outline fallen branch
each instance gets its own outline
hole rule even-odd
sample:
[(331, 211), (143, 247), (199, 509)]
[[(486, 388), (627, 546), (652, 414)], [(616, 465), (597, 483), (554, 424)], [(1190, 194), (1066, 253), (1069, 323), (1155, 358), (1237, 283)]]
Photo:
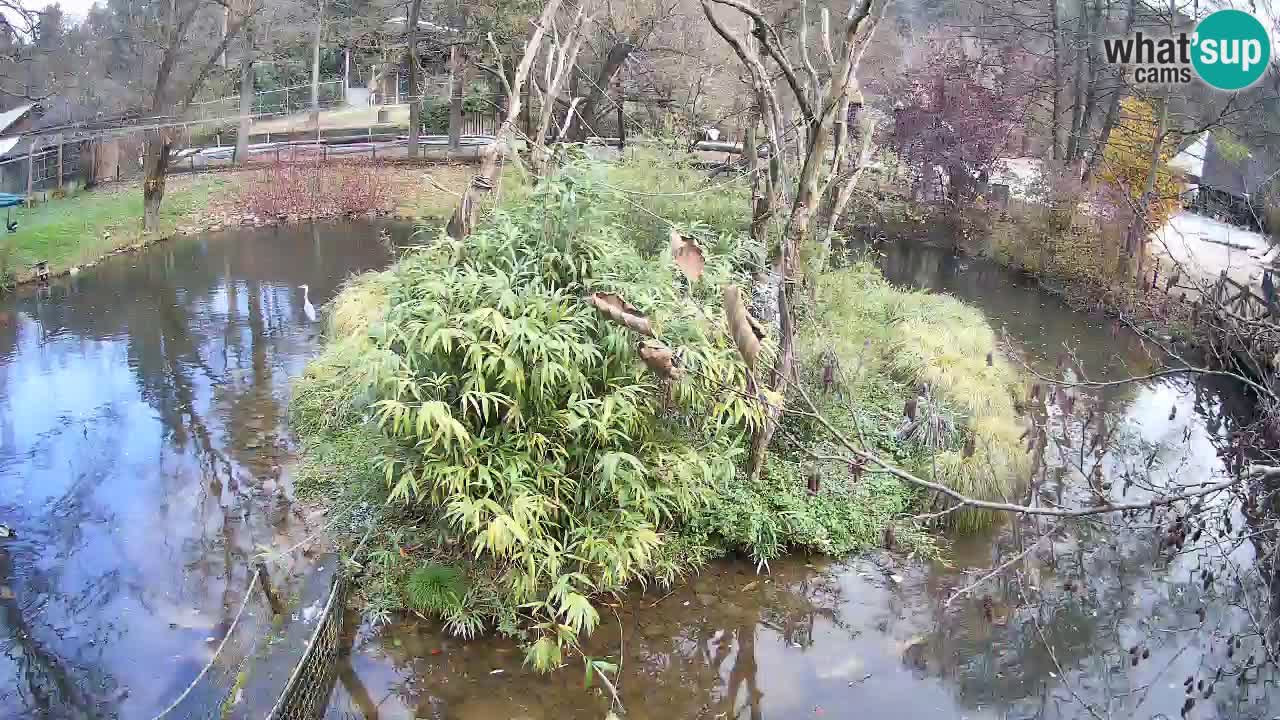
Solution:
[[(1073, 509), (1022, 505), (1005, 502), (987, 501), (967, 496), (945, 485), (921, 478), (886, 461), (874, 454), (857, 448), (850, 440), (817, 411), (813, 402), (800, 384), (794, 384), (810, 411), (783, 408), (784, 413), (812, 419), (824, 427), (830, 435), (856, 458), (872, 463), (905, 482), (943, 494), (966, 506), (1018, 514), (1073, 518), (1135, 510), (1147, 510), (1217, 493), (1237, 485), (1247, 478), (1280, 476), (1280, 467), (1253, 465), (1245, 472), (1236, 477), (1205, 485), (1199, 489), (1156, 498), (1146, 502), (1134, 503), (1104, 504), (1093, 507)], [(847, 463), (848, 457), (815, 455), (815, 459)]]
[(1019, 553), (970, 584), (953, 592), (944, 603), (944, 608), (949, 608), (952, 602), (958, 598), (970, 592), (992, 578), (998, 575), (1011, 566), (1015, 564), (1037, 549), (1057, 528), (1056, 524), (1046, 532), (1034, 543)]

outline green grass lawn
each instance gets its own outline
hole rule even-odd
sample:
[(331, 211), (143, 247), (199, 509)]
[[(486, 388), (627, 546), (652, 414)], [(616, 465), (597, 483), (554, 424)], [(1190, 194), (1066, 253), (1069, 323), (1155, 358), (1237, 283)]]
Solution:
[(81, 192), (27, 208), (14, 208), (11, 214), (18, 223), (17, 233), (0, 233), (0, 273), (6, 267), (19, 282), (31, 277), (35, 262), (48, 261), (51, 273), (58, 274), (72, 267), (94, 261), (115, 249), (140, 242), (149, 242), (170, 235), (183, 220), (207, 205), (210, 195), (227, 185), (228, 179), (216, 176), (169, 178), (161, 210), (160, 231), (144, 236), (141, 229), (143, 206), (140, 184), (135, 183)]

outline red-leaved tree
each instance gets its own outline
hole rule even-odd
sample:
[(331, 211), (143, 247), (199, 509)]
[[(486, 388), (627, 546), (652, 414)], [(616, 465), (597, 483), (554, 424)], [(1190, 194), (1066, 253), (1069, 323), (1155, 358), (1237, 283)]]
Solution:
[(925, 64), (927, 69), (910, 81), (904, 103), (895, 110), (894, 142), (900, 157), (914, 172), (917, 191), (926, 195), (945, 199), (955, 206), (982, 193), (997, 162), (1005, 156), (1011, 139), (1023, 126), (1031, 93), (1014, 81), (1017, 58), (1005, 53), (997, 57), (985, 56), (980, 61), (969, 58), (957, 47), (943, 46), (933, 51)]

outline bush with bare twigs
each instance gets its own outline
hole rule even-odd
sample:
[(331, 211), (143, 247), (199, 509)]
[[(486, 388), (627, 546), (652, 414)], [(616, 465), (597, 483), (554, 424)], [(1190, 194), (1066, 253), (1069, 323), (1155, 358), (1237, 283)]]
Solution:
[(304, 218), (337, 217), (389, 211), (393, 200), (393, 186), (378, 164), (365, 160), (345, 160), (324, 162), (277, 163), (256, 171), (241, 192), (241, 201), (249, 212), (262, 216), (290, 216)]

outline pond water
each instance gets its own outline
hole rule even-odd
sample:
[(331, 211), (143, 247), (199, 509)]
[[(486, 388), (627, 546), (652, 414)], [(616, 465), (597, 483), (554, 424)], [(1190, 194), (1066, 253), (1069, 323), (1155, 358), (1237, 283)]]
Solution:
[[(317, 351), (319, 329), (304, 313), (302, 283), (316, 306), (330, 298), (349, 273), (386, 265), (390, 256), (371, 224), (231, 232), (165, 242), (139, 254), (114, 256), (77, 276), (58, 279), (44, 292), (30, 287), (0, 300), (0, 524), (11, 526), (17, 537), (0, 541), (0, 718), (152, 717), (187, 686), (211, 656), (245, 590), (251, 555), (260, 550), (290, 548), (308, 535), (314, 524), (293, 501), (288, 470), (293, 450), (285, 423), (289, 383)], [(272, 571), (285, 593), (296, 587), (315, 550), (308, 545), (274, 558)]]
[[(298, 545), (324, 525), (292, 501), (289, 467), (293, 449), (286, 427), (288, 385), (318, 348), (318, 327), (307, 319), (299, 284), (308, 284), (314, 305), (330, 299), (347, 274), (385, 264), (390, 256), (371, 225), (344, 225), (189, 238), (105, 262), (40, 294), (33, 289), (0, 301), (0, 520), (18, 535), (0, 542), (0, 718), (151, 717), (187, 685), (210, 656), (248, 582), (249, 561), (259, 550), (272, 550), (274, 581), (294, 593), (315, 562), (313, 545)], [(1182, 681), (1190, 675), (1198, 701), (1186, 718), (1271, 717), (1279, 707), (1269, 672), (1240, 671), (1261, 643), (1247, 632), (1261, 610), (1248, 590), (1254, 559), (1250, 543), (1162, 551), (1145, 515), (1129, 524), (1071, 524), (1028, 552), (1021, 575), (1001, 575), (948, 602), (950, 596), (1040, 537), (1030, 523), (957, 540), (944, 567), (877, 552), (845, 561), (791, 556), (758, 576), (751, 562), (724, 560), (670, 593), (654, 586), (620, 599), (588, 643), (587, 653), (621, 663), (617, 690), (630, 718), (971, 718), (1178, 717), (1186, 701)], [(545, 677), (526, 669), (518, 646), (502, 638), (460, 642), (426, 619), (373, 628), (353, 613), (329, 718), (603, 718), (611, 703), (598, 689), (584, 690), (581, 662)], [(1038, 412), (1046, 434), (1034, 496), (1037, 501), (1080, 501), (1084, 485), (1071, 467), (1077, 454), (1099, 465), (1114, 497), (1223, 472), (1228, 435), (1251, 410), (1231, 384), (1175, 378), (1078, 394), (1071, 414), (1057, 398)], [(1068, 311), (1056, 298), (995, 267), (919, 245), (892, 244), (878, 260), (894, 281), (949, 292), (979, 305), (1038, 369), (1052, 372), (1065, 343), (1091, 378), (1112, 378), (1151, 367), (1161, 356), (1106, 319)], [(1224, 500), (1222, 522), (1247, 527), (1239, 507)], [(1090, 442), (1091, 427), (1106, 423), (1106, 442)]]
[[(585, 651), (621, 663), (617, 693), (630, 718), (1042, 718), (1179, 717), (1188, 696), (1183, 683), (1189, 675), (1196, 701), (1185, 718), (1271, 717), (1280, 706), (1269, 671), (1243, 670), (1250, 654), (1262, 658), (1258, 637), (1246, 637), (1251, 627), (1247, 569), (1253, 560), (1249, 543), (1162, 552), (1146, 515), (1129, 523), (1066, 524), (1027, 554), (1022, 576), (1005, 574), (948, 600), (1055, 524), (1047, 520), (958, 539), (948, 555), (950, 568), (876, 552), (847, 561), (791, 556), (759, 576), (750, 561), (722, 561), (670, 593), (655, 587), (633, 592), (606, 613)], [(373, 628), (352, 616), (352, 656), (343, 664), (328, 718), (603, 719), (611, 702), (598, 687), (586, 691), (581, 659), (547, 677), (526, 668), (517, 644), (498, 638), (461, 643), (426, 619)], [(1039, 412), (1046, 434), (1034, 498), (1047, 503), (1085, 500), (1074, 458), (1100, 465), (1114, 500), (1132, 500), (1169, 483), (1206, 479), (1224, 468), (1221, 456), (1229, 433), (1250, 411), (1248, 402), (1231, 383), (1180, 378), (1078, 393), (1070, 414), (1058, 398)], [(1116, 378), (1149, 370), (1162, 356), (1108, 319), (1070, 311), (1058, 298), (995, 266), (917, 244), (889, 244), (876, 257), (893, 282), (954, 294), (979, 306), (1039, 371), (1052, 372), (1065, 346), (1091, 379)], [(1222, 508), (1238, 529), (1246, 525), (1238, 508), (1224, 499)], [(1095, 447), (1092, 430), (1100, 415), (1111, 430)], [(1200, 571), (1216, 567), (1221, 580), (1205, 585)]]

